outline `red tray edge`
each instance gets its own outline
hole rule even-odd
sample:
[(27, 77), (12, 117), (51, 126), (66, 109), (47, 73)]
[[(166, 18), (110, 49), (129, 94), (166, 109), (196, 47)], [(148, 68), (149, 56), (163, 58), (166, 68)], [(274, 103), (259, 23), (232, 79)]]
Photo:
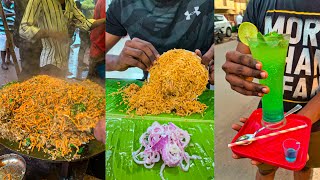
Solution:
[[(307, 160), (303, 165), (294, 167), (280, 166), (279, 165), (272, 162), (267, 162), (267, 164), (278, 167), (283, 168), (289, 170), (298, 171), (304, 168), (306, 164)], [(310, 119), (308, 117), (297, 114), (295, 114), (295, 116), (302, 117), (304, 119), (306, 119), (306, 124), (307, 122), (308, 127), (310, 130), (310, 134), (308, 136), (309, 141), (310, 141), (311, 127), (312, 124)], [(255, 114), (260, 113), (258, 112), (263, 110), (260, 108), (253, 111), (253, 112), (249, 117), (248, 119), (252, 119), (255, 115)], [(241, 157), (247, 156), (243, 154), (238, 152), (232, 147), (231, 148), (232, 152)], [(247, 158), (258, 161), (259, 162), (264, 161), (258, 158), (256, 158), (244, 157)], [(239, 131), (233, 138), (231, 143), (235, 142), (237, 138), (237, 136), (240, 131)], [(309, 143), (308, 145), (308, 150), (309, 148)]]

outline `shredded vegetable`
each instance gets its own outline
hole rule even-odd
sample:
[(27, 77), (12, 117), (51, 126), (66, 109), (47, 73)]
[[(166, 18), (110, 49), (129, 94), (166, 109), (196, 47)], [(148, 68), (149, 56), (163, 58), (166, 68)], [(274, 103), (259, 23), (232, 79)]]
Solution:
[(160, 176), (162, 180), (164, 180), (163, 172), (166, 166), (173, 167), (178, 166), (184, 171), (188, 171), (190, 164), (190, 159), (202, 159), (198, 156), (192, 155), (191, 157), (185, 150), (185, 149), (190, 141), (190, 136), (187, 131), (181, 129), (172, 123), (161, 125), (157, 122), (154, 122), (147, 130), (146, 132), (142, 134), (139, 140), (141, 145), (139, 149), (132, 153), (133, 159), (137, 164), (142, 164), (147, 168), (152, 168), (162, 157), (163, 163), (160, 170)]
[[(74, 159), (79, 158), (78, 152), (81, 148), (81, 146), (94, 138), (91, 128), (95, 127), (96, 123), (105, 116), (105, 93), (103, 88), (96, 84), (88, 80), (81, 82), (69, 82), (48, 76), (41, 75), (28, 80), (24, 82), (12, 84), (0, 90), (0, 135), (12, 141), (18, 142), (19, 146), (22, 150), (31, 151), (35, 149), (42, 150), (50, 155), (53, 160), (59, 157), (67, 159)], [(72, 157), (71, 154), (73, 150), (77, 151)]]
[(198, 96), (205, 90), (208, 82), (208, 70), (201, 63), (201, 59), (192, 52), (181, 49), (174, 49), (162, 54), (157, 60), (150, 70), (150, 79), (140, 88), (137, 84), (132, 84), (120, 90), (121, 93), (125, 102), (129, 107), (126, 113), (129, 113), (135, 110), (137, 115), (169, 113), (173, 112), (181, 116), (186, 116), (195, 113), (203, 113), (207, 106), (197, 101)]

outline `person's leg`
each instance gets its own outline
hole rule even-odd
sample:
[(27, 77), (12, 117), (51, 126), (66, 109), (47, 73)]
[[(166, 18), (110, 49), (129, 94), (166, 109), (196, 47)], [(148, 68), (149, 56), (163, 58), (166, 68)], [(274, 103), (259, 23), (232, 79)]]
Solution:
[[(9, 42), (10, 41), (6, 40), (6, 56), (7, 54), (6, 63), (8, 64), (12, 64), (10, 60), (10, 55), (11, 57), (9, 46), (10, 48)], [(12, 43), (13, 41), (12, 33), (9, 33), (9, 36), (11, 40)], [(13, 46), (14, 48), (14, 45)]]
[(89, 43), (88, 41), (89, 37), (89, 33), (87, 31), (81, 30), (80, 29), (79, 37), (80, 35), (80, 40), (81, 40), (79, 52), (78, 57), (78, 67), (80, 67), (81, 68), (85, 66), (84, 59), (85, 54), (86, 50), (88, 47)]
[(1, 53), (2, 65), (1, 66), (3, 70), (8, 70), (8, 67), (6, 63), (5, 62), (6, 55), (6, 51), (1, 51)]
[(266, 164), (260, 164), (262, 165), (258, 165), (258, 169), (256, 173), (256, 180), (273, 180), (275, 177), (276, 172), (278, 168), (278, 167), (273, 166)]
[(256, 173), (256, 180), (274, 180), (276, 171), (273, 172), (269, 174), (263, 175), (258, 171)]
[(8, 70), (8, 67), (5, 62), (6, 54), (6, 36), (4, 34), (0, 34), (0, 44), (1, 60), (2, 60), (1, 67), (4, 70)]
[(320, 131), (316, 132), (312, 132), (310, 136), (309, 150), (308, 151), (309, 155), (309, 159), (306, 164), (305, 168), (304, 168), (300, 171), (294, 172), (294, 180), (307, 180), (311, 179), (312, 175), (312, 168), (316, 168), (320, 167)]
[(6, 50), (6, 55), (7, 55), (6, 59), (6, 63), (9, 64), (11, 64), (10, 55), (10, 51), (8, 47)]
[(306, 167), (304, 168), (300, 171), (295, 171), (294, 174), (294, 180), (311, 180), (313, 170), (312, 172), (312, 168), (311, 168)]
[(98, 57), (90, 57), (89, 62), (89, 66), (88, 75), (87, 79), (90, 79), (94, 77), (98, 77), (98, 72), (96, 70), (98, 64), (100, 64), (100, 63), (105, 61), (104, 56), (104, 54), (102, 54)]

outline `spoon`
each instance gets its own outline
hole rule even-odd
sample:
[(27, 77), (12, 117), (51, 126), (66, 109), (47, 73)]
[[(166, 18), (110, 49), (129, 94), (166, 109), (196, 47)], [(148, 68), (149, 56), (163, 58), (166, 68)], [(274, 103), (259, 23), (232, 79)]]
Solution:
[[(254, 138), (257, 134), (258, 133), (265, 129), (265, 127), (263, 127), (259, 129), (252, 134), (246, 134), (239, 137), (236, 141), (237, 142), (245, 140), (248, 140)], [(296, 106), (289, 111), (284, 114), (284, 117), (286, 117), (294, 113), (302, 108), (303, 107), (299, 104), (296, 105)], [(247, 145), (251, 143), (252, 142), (248, 142), (250, 143), (244, 144), (242, 145)]]

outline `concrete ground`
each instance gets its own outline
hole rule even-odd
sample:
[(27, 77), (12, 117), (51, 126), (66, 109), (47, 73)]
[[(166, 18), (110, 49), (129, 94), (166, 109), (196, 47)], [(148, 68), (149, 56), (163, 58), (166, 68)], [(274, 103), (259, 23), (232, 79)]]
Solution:
[[(10, 69), (6, 70), (2, 70), (4, 69), (0, 68), (0, 86), (9, 82), (17, 80), (17, 77), (15, 69), (13, 65), (14, 64), (12, 64), (7, 67)], [(17, 57), (19, 65), (20, 65), (20, 60), (19, 62), (20, 57), (18, 51), (19, 53), (19, 49), (17, 48), (15, 48), (15, 53)], [(2, 63), (1, 56), (0, 58), (0, 64)], [(12, 62), (12, 59), (11, 60)]]
[[(260, 98), (254, 97), (247, 97), (233, 91), (228, 83), (225, 79), (225, 74), (221, 67), (225, 61), (225, 55), (227, 51), (234, 50), (238, 42), (234, 40), (217, 45), (216, 44), (215, 51), (215, 126), (215, 179), (220, 180), (243, 180), (254, 179), (257, 167), (251, 165), (249, 159), (234, 160), (232, 157), (232, 151), (226, 146), (232, 139), (235, 136), (236, 132), (231, 129), (231, 124), (238, 122), (240, 117), (248, 117), (257, 106)], [(286, 180), (293, 179), (293, 176), (291, 172), (283, 169), (279, 169), (276, 175), (276, 180)], [(320, 169), (314, 169), (313, 178), (312, 180), (320, 180)]]

